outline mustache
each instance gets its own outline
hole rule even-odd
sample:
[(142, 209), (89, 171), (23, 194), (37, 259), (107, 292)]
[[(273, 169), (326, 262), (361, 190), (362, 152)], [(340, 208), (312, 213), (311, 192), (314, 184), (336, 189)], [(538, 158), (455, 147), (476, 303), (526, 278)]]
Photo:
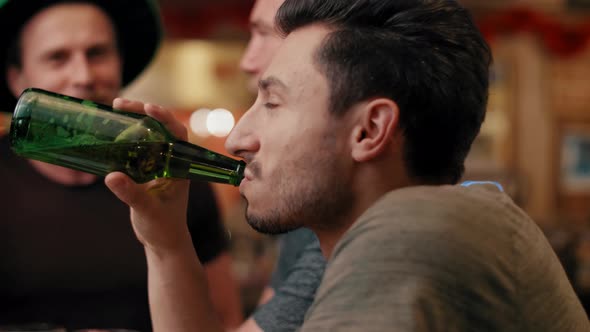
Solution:
[(260, 164), (256, 161), (252, 161), (252, 162), (247, 163), (247, 168), (251, 173), (254, 178), (259, 178), (261, 174), (261, 168)]

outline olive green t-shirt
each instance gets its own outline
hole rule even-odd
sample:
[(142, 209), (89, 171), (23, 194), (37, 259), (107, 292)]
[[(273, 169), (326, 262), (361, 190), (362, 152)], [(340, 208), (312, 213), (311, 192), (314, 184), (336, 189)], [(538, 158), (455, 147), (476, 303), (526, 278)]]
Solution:
[(538, 226), (504, 194), (492, 185), (477, 185), (466, 188), (461, 186), (415, 187), (392, 191), (383, 197), (362, 215), (344, 235), (334, 249), (315, 299), (306, 316), (301, 331), (414, 331), (543, 332), (590, 331), (588, 320), (555, 254)]

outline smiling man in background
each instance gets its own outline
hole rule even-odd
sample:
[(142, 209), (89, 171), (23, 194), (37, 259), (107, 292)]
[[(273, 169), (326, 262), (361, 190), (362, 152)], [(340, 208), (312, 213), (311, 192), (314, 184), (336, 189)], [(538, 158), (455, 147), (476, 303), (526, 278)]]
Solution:
[[(0, 231), (0, 325), (11, 324), (45, 323), (69, 328), (121, 328), (150, 331), (151, 327), (147, 295), (146, 264), (142, 246), (133, 244), (133, 231), (128, 223), (129, 209), (114, 197), (104, 185), (103, 180), (96, 176), (36, 161), (21, 159), (10, 152), (7, 138), (0, 141), (0, 210), (2, 214)], [(89, 1), (29, 0), (0, 1), (1, 41), (5, 47), (0, 57), (4, 73), (0, 91), (0, 104), (3, 111), (14, 110), (15, 99), (24, 88), (36, 87), (109, 105), (119, 92), (145, 69), (157, 50), (162, 35), (157, 7), (153, 2), (143, 0), (121, 1), (103, 0)], [(206, 183), (192, 183), (190, 191), (191, 208), (185, 216), (191, 239), (204, 266), (209, 292), (217, 313), (227, 327), (235, 327), (243, 320), (236, 285), (232, 277), (226, 238), (212, 190)]]

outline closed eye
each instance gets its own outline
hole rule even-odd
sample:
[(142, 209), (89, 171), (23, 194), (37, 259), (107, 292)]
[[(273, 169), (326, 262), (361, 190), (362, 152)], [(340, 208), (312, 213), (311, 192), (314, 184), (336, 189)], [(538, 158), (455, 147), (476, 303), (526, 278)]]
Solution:
[(90, 61), (97, 60), (101, 60), (115, 53), (114, 48), (109, 45), (99, 45), (92, 47), (87, 50), (87, 56)]
[(50, 53), (45, 57), (48, 62), (54, 65), (58, 65), (65, 62), (68, 58), (69, 54), (65, 51), (58, 50)]
[(271, 102), (266, 102), (265, 104), (264, 102), (264, 107), (268, 109), (273, 109), (279, 106), (277, 105), (279, 104), (269, 103)]

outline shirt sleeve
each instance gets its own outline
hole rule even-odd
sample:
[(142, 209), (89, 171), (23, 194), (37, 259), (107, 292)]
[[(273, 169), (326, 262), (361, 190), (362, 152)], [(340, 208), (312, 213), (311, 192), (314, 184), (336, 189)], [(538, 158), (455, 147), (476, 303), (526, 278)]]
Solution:
[(228, 249), (228, 239), (226, 230), (221, 220), (217, 202), (213, 191), (210, 185), (206, 182), (196, 181), (192, 181), (190, 185), (189, 198), (187, 214), (187, 221), (194, 247), (202, 264), (205, 264), (212, 260), (220, 254)]
[[(299, 242), (299, 249), (295, 248), (300, 251), (297, 261), (288, 268), (286, 278), (274, 289), (275, 293), (271, 300), (257, 309), (253, 317), (260, 328), (264, 331), (277, 331), (279, 332), (294, 331), (301, 326), (306, 312), (313, 301), (316, 290), (321, 281), (325, 267), (325, 260), (320, 249), (318, 240), (314, 237), (312, 242), (305, 245)], [(289, 250), (290, 247), (283, 247), (283, 250)]]

